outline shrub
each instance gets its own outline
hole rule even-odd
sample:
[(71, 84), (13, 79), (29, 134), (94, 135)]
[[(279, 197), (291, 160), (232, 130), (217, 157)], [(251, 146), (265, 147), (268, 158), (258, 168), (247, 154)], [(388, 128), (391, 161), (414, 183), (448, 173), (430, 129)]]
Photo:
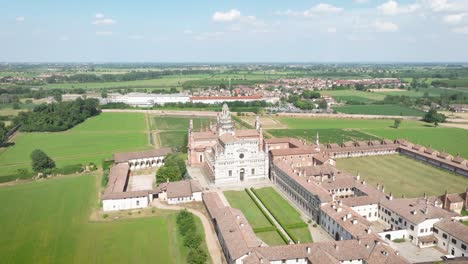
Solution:
[(53, 173), (58, 174), (68, 175), (69, 174), (80, 173), (84, 171), (84, 169), (83, 165), (79, 164), (76, 164), (72, 165), (68, 165), (61, 168), (57, 168), (53, 170)]
[(313, 227), (316, 228), (317, 226), (316, 222), (315, 224), (314, 222)]
[(405, 242), (405, 239), (403, 238), (399, 238), (397, 239), (391, 240), (396, 243), (401, 243)]
[(108, 218), (109, 215), (108, 214), (104, 214), (102, 217), (105, 219)]

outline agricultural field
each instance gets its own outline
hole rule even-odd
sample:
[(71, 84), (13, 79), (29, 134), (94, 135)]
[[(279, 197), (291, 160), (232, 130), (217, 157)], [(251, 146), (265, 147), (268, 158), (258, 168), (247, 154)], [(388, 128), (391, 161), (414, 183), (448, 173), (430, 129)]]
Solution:
[(324, 144), (329, 143), (342, 143), (348, 141), (371, 140), (378, 139), (378, 137), (368, 134), (362, 132), (358, 130), (350, 129), (272, 129), (267, 132), (275, 137), (293, 137), (298, 138), (304, 140), (309, 143), (313, 143), (315, 140), (318, 131), (320, 142)]
[(14, 145), (4, 148), (0, 153), (0, 176), (11, 175), (16, 173), (18, 169), (27, 169), (31, 171), (29, 154), (36, 149), (41, 149), (54, 159), (58, 167), (80, 163), (85, 164), (91, 162), (100, 165), (103, 158), (111, 158), (113, 152), (140, 150), (152, 148), (149, 145), (144, 115), (137, 113), (103, 113), (95, 117), (90, 118), (77, 126), (65, 132), (38, 133), (25, 133), (21, 132), (17, 134), (14, 140)]
[(0, 231), (0, 259), (5, 263), (151, 263), (156, 259), (161, 263), (186, 263), (185, 258), (187, 253), (178, 234), (175, 222), (176, 212), (157, 210), (152, 217), (136, 218), (124, 220), (114, 220), (102, 222), (90, 222), (88, 218), (92, 209), (96, 204), (96, 177), (89, 175), (67, 177), (10, 186), (0, 187), (0, 198), (4, 203), (0, 210), (0, 216), (2, 220), (2, 227)]
[(209, 76), (204, 74), (195, 75), (165, 76), (157, 79), (139, 80), (133, 81), (111, 82), (82, 83), (49, 84), (43, 86), (43, 88), (50, 89), (56, 88), (65, 89), (79, 88), (88, 89), (115, 88), (123, 88), (158, 89), (156, 88), (166, 89), (172, 87), (181, 87), (184, 82), (208, 77)]
[(354, 90), (328, 90), (321, 92), (322, 93), (320, 94), (332, 96), (336, 101), (342, 102), (346, 102), (351, 101), (365, 103), (371, 103), (376, 101), (380, 101), (384, 99), (385, 95), (383, 94), (371, 92), (367, 92)]
[(403, 116), (418, 116), (422, 117), (426, 112), (412, 108), (399, 105), (348, 105), (346, 106), (333, 107), (333, 109), (340, 113), (351, 114), (379, 115)]
[[(318, 130), (322, 143), (334, 142), (341, 143), (340, 138), (345, 137), (349, 130), (356, 131), (370, 136), (368, 137), (393, 139), (400, 138), (408, 139), (414, 143), (419, 144), (456, 155), (458, 154), (463, 157), (468, 158), (468, 147), (464, 144), (460, 144), (460, 142), (468, 142), (468, 130), (458, 128), (438, 127), (434, 127), (430, 124), (421, 121), (403, 120), (399, 129), (393, 128), (394, 120), (390, 119), (335, 119), (313, 118), (295, 118), (285, 117), (276, 119), (285, 125), (290, 129), (276, 132), (272, 129), (267, 131), (274, 136), (283, 136), (300, 137), (305, 138), (302, 134), (306, 134), (308, 138), (314, 137)], [(338, 135), (331, 138), (325, 133), (334, 133)], [(321, 129), (334, 129), (335, 131), (325, 130), (321, 131)], [(360, 137), (356, 136), (357, 140)]]
[(378, 183), (385, 185), (385, 192), (394, 194), (395, 198), (404, 195), (407, 197), (422, 197), (425, 193), (428, 195), (442, 195), (447, 188), (448, 193), (463, 192), (468, 184), (468, 178), (458, 175), (456, 175), (402, 155), (395, 154), (382, 156), (337, 159), (337, 167), (352, 174), (360, 173), (361, 177), (374, 186)]
[(312, 242), (312, 238), (308, 229), (307, 224), (302, 220), (299, 212), (295, 208), (290, 205), (288, 201), (283, 198), (276, 190), (271, 187), (264, 187), (266, 188), (254, 189), (253, 191), (262, 202), (265, 206), (281, 225), (290, 235), (292, 234), (298, 240), (302, 242), (300, 243)]
[(194, 125), (194, 130), (197, 131), (204, 129), (209, 124), (211, 120), (213, 122), (217, 121), (213, 118), (206, 117), (177, 117), (155, 116), (152, 117), (151, 126), (156, 133), (159, 146), (164, 147), (182, 148), (186, 146), (187, 142), (187, 136), (189, 124), (189, 120), (192, 118)]

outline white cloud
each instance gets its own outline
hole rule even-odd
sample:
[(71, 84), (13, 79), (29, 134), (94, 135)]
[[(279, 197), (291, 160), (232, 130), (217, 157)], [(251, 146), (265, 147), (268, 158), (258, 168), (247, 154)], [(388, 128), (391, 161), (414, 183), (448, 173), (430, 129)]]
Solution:
[(239, 19), (241, 16), (241, 14), (239, 10), (235, 9), (232, 9), (226, 12), (222, 12), (218, 11), (214, 13), (212, 17), (213, 21), (218, 22), (230, 22)]
[(374, 24), (374, 28), (379, 32), (394, 32), (398, 31), (399, 27), (397, 24), (390, 22), (380, 21), (376, 21)]
[(327, 27), (327, 32), (330, 33), (336, 33), (337, 31), (336, 27), (329, 27), (328, 29)]
[(113, 32), (111, 31), (97, 31), (96, 34), (98, 36), (109, 36), (113, 35)]
[(19, 16), (14, 19), (18, 22), (23, 22), (25, 19), (25, 17), (21, 16)]
[(453, 32), (459, 34), (468, 34), (468, 26), (463, 26), (465, 27), (459, 27), (452, 29)]
[(303, 14), (304, 16), (309, 17), (307, 16), (312, 16), (320, 14), (334, 14), (343, 11), (343, 8), (336, 7), (332, 5), (323, 3), (320, 3), (315, 6), (309, 9), (304, 11)]
[(393, 0), (389, 0), (389, 1), (384, 3), (376, 8), (385, 15), (396, 15), (406, 13), (411, 13), (419, 9), (420, 5), (419, 4), (401, 5), (397, 2)]
[(69, 39), (69, 37), (65, 35), (63, 35), (59, 37), (59, 40), (62, 41), (68, 41)]
[(456, 5), (447, 1), (448, 0), (426, 0), (426, 2), (429, 6), (432, 11), (437, 12), (452, 11), (456, 9)]
[(357, 4), (362, 4), (367, 3), (370, 1), (368, 0), (353, 0), (353, 2)]
[(447, 15), (443, 17), (443, 21), (448, 24), (458, 24), (464, 19), (462, 18), (466, 15), (463, 13), (459, 13), (461, 14), (455, 14)]
[(96, 20), (92, 23), (95, 25), (112, 25), (118, 22), (116, 22), (116, 21), (110, 18), (103, 18), (101, 19)]
[(100, 13), (97, 13), (95, 16), (96, 19), (101, 19), (105, 17), (104, 14)]

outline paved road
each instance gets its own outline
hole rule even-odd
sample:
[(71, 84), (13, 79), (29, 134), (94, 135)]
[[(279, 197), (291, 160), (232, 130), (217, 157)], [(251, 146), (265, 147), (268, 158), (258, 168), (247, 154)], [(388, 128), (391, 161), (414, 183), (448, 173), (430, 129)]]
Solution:
[(202, 213), (198, 211), (188, 208), (182, 206), (174, 205), (174, 206), (161, 203), (157, 198), (151, 204), (156, 207), (161, 209), (172, 210), (181, 210), (186, 209), (195, 215), (200, 218), (203, 226), (205, 235), (205, 239), (209, 253), (212, 259), (212, 263), (226, 263), (221, 253), (221, 248), (217, 239), (214, 229), (213, 229), (209, 219)]
[(251, 189), (246, 189), (258, 203), (262, 208), (268, 215), (273, 221), (276, 227), (285, 237), (289, 239), (290, 243), (294, 243), (290, 236), (288, 234), (279, 223), (276, 219), (269, 211), (255, 194), (255, 193), (250, 190)]

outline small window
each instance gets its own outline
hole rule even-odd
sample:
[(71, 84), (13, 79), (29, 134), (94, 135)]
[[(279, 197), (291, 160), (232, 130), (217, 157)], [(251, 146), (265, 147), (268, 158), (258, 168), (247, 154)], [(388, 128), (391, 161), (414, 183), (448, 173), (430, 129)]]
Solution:
[(410, 228), (413, 232), (414, 230), (414, 226), (412, 225), (410, 225)]
[(139, 200), (137, 200), (136, 203), (137, 206), (139, 206)]
[(232, 176), (232, 170), (229, 170), (228, 173), (229, 176)]
[(433, 228), (433, 232), (437, 234), (438, 234), (438, 229), (437, 228)]
[(451, 242), (456, 245), (457, 243), (456, 239), (452, 238)]
[(462, 244), (461, 247), (464, 251), (465, 250), (467, 249), (467, 246), (464, 244)]
[(255, 169), (253, 169), (255, 168), (251, 169), (251, 174), (254, 175), (255, 173)]
[(444, 239), (447, 239), (447, 234), (443, 233), (443, 235), (442, 235)]

